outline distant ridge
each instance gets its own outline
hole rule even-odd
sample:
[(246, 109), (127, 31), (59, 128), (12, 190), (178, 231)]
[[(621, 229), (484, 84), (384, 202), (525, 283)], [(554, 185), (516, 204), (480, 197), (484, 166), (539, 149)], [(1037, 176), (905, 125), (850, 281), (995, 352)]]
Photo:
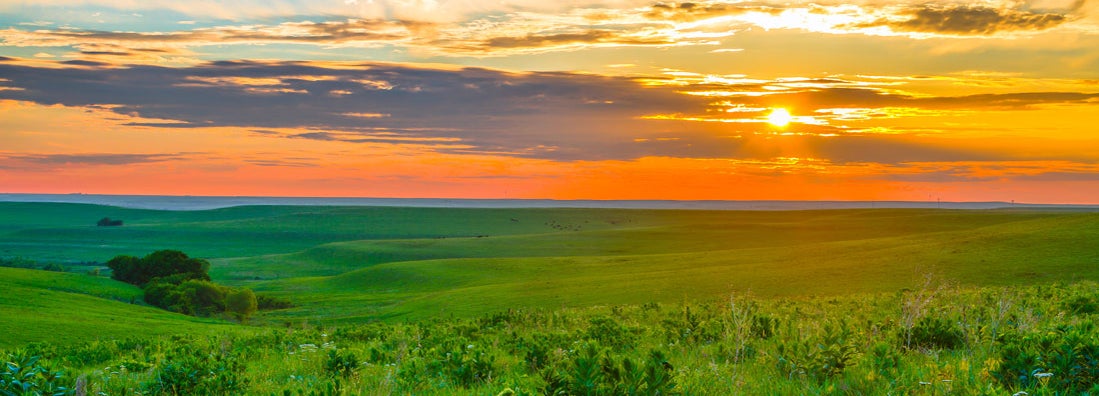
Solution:
[(38, 202), (91, 204), (140, 209), (169, 210), (204, 210), (253, 205), (328, 206), (444, 207), (449, 208), (596, 208), (619, 209), (675, 209), (698, 210), (802, 210), (892, 208), (990, 209), (1013, 208), (1042, 209), (1099, 210), (1099, 205), (1031, 204), (999, 202), (870, 201), (837, 201), (731, 200), (563, 200), (541, 199), (453, 199), (431, 198), (336, 198), (314, 197), (181, 196), (71, 194), (0, 194), (0, 202)]

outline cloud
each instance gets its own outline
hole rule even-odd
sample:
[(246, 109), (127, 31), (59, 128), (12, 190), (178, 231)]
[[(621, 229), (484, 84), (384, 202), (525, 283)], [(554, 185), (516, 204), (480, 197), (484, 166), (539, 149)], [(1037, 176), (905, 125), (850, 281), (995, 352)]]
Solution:
[[(577, 2), (546, 2), (553, 5), (496, 5), (483, 2), (379, 2), (368, 12), (356, 12), (357, 6), (336, 11), (326, 6), (294, 16), (311, 20), (270, 24), (271, 18), (226, 18), (221, 22), (237, 24), (211, 27), (174, 24), (166, 26), (178, 30), (158, 32), (109, 31), (65, 26), (50, 29), (12, 28), (0, 30), (0, 41), (11, 47), (75, 47), (86, 56), (107, 56), (146, 59), (143, 63), (184, 62), (202, 55), (190, 52), (193, 48), (217, 45), (248, 45), (281, 44), (309, 45), (327, 53), (339, 48), (395, 48), (421, 56), (455, 56), (498, 57), (516, 54), (568, 51), (597, 47), (655, 47), (717, 45), (743, 31), (754, 28), (795, 30), (834, 34), (862, 34), (875, 36), (942, 37), (961, 40), (970, 37), (1014, 36), (1045, 31), (1070, 22), (1081, 21), (1083, 0), (1073, 7), (1038, 11), (1024, 8), (1013, 3), (978, 5), (952, 4), (828, 4), (703, 1), (674, 3), (608, 2), (581, 5)], [(294, 3), (288, 10), (310, 5)], [(159, 50), (165, 53), (157, 54), (141, 51)], [(1092, 22), (1090, 31), (1099, 32)]]
[(530, 34), (520, 37), (494, 37), (487, 40), (483, 43), (484, 47), (491, 48), (538, 48), (556, 46), (566, 44), (591, 44), (610, 43), (624, 45), (669, 45), (675, 43), (665, 38), (651, 38), (647, 39), (622, 37), (609, 30), (593, 30), (576, 33), (541, 34)]
[(938, 162), (932, 161), (917, 163), (900, 164), (888, 167), (888, 171), (870, 177), (879, 179), (909, 182), (930, 182), (935, 183), (997, 181), (1029, 181), (1062, 183), (1063, 182), (1087, 182), (1099, 180), (1099, 163), (1070, 161), (998, 161), (994, 160), (984, 161), (963, 160), (952, 162), (948, 161)]
[(183, 159), (196, 153), (141, 154), (100, 153), (80, 154), (10, 154), (0, 154), (6, 162), (19, 162), (50, 167), (57, 167), (75, 165), (125, 165), (169, 161)]
[(46, 16), (51, 11), (65, 11), (86, 7), (90, 10), (113, 9), (127, 13), (149, 10), (167, 11), (192, 17), (187, 19), (247, 20), (251, 18), (265, 20), (306, 15), (325, 15), (343, 18), (384, 19), (413, 19), (437, 22), (463, 20), (472, 15), (498, 14), (520, 10), (544, 13), (559, 13), (579, 7), (595, 5), (610, 8), (630, 8), (651, 4), (651, 0), (562, 0), (556, 1), (534, 0), (509, 0), (504, 2), (484, 1), (420, 1), (398, 0), (345, 1), (285, 0), (192, 0), (188, 1), (164, 0), (13, 0), (0, 2), (0, 11), (15, 12), (33, 8), (46, 10)]
[[(684, 111), (704, 107), (703, 98), (690, 98), (663, 87), (646, 88), (629, 79), (568, 73), (515, 73), (479, 68), (433, 68), (381, 63), (223, 62), (180, 68), (133, 65), (123, 69), (81, 62), (82, 66), (50, 69), (0, 63), (0, 73), (10, 80), (7, 84), (27, 91), (1, 91), (4, 98), (70, 106), (111, 105), (110, 112), (168, 121), (133, 125), (180, 128), (231, 126), (273, 131), (283, 128), (301, 128), (317, 130), (294, 138), (352, 142), (396, 142), (440, 145), (444, 149), (466, 152), (488, 152), (522, 156), (561, 158), (619, 157), (636, 155), (614, 147), (614, 143), (629, 140), (646, 131), (640, 116), (661, 109)], [(349, 95), (328, 95), (333, 90), (349, 91)]]
[(280, 167), (303, 168), (310, 168), (319, 167), (319, 165), (312, 161), (290, 160), (270, 159), (266, 158), (264, 159), (245, 159), (244, 162), (253, 165), (265, 167)]
[(1067, 13), (1041, 12), (974, 5), (959, 5), (925, 4), (920, 6), (899, 10), (894, 16), (859, 26), (863, 27), (886, 26), (896, 31), (909, 32), (937, 33), (955, 35), (990, 35), (1001, 32), (1024, 31), (1039, 31), (1049, 29), (1069, 21), (1070, 17)]
[(409, 39), (416, 30), (427, 28), (428, 24), (420, 22), (381, 20), (362, 20), (353, 19), (341, 21), (311, 22), (287, 22), (276, 25), (262, 25), (228, 26), (168, 32), (124, 32), (80, 29), (26, 30), (11, 28), (0, 31), (0, 37), (6, 45), (22, 47), (59, 47), (72, 46), (85, 51), (114, 51), (124, 55), (120, 49), (128, 49), (156, 52), (197, 46), (278, 43), (313, 43), (323, 45), (362, 46), (376, 46)]
[(680, 22), (690, 22), (717, 17), (743, 14), (750, 12), (758, 12), (777, 15), (790, 5), (770, 5), (759, 3), (734, 3), (710, 1), (705, 2), (658, 2), (650, 6), (643, 14), (647, 18), (657, 20), (670, 20)]
[[(407, 145), (442, 153), (503, 155), (563, 161), (616, 159), (625, 160), (654, 156), (693, 158), (730, 158), (821, 157), (838, 163), (936, 161), (1001, 158), (1011, 153), (990, 154), (975, 148), (956, 148), (954, 142), (912, 135), (883, 135), (845, 125), (851, 120), (917, 115), (928, 116), (939, 110), (1026, 109), (1052, 104), (1093, 105), (1099, 94), (1082, 92), (1041, 92), (940, 97), (907, 94), (892, 90), (892, 82), (883, 79), (795, 78), (764, 80), (714, 76), (621, 77), (559, 72), (512, 72), (482, 68), (369, 62), (222, 61), (175, 68), (141, 65), (117, 66), (83, 61), (55, 62), (44, 68), (14, 60), (0, 63), (7, 90), (0, 90), (0, 98), (74, 107), (92, 107), (145, 120), (127, 124), (136, 127), (177, 128), (238, 127), (249, 135), (364, 145)], [(778, 135), (764, 120), (769, 107), (798, 102), (797, 120), (790, 129)], [(60, 157), (27, 161), (87, 161), (166, 160), (161, 157)]]

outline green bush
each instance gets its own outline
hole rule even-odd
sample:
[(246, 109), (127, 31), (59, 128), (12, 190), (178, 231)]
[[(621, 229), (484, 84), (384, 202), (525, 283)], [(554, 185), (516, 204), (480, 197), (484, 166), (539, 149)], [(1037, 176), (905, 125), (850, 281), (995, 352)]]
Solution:
[(174, 250), (160, 250), (149, 254), (141, 258), (123, 255), (117, 256), (108, 261), (107, 265), (112, 271), (112, 279), (121, 281), (139, 286), (144, 286), (155, 279), (169, 277), (174, 275), (180, 278), (170, 283), (179, 283), (184, 280), (193, 279), (209, 281), (208, 269), (210, 265), (208, 261), (196, 258), (192, 258), (180, 251)]
[(261, 293), (257, 293), (256, 296), (257, 306), (258, 310), (269, 310), (284, 309), (293, 307), (292, 302), (288, 299)]
[[(933, 316), (927, 316), (920, 319), (911, 329), (910, 347), (915, 348), (938, 349), (953, 349), (961, 347), (965, 344), (965, 335), (955, 320)], [(899, 338), (902, 344), (906, 341), (902, 333)]]
[(489, 381), (497, 370), (496, 365), (496, 357), (485, 352), (474, 344), (468, 344), (442, 349), (446, 353), (428, 364), (429, 371), (439, 373), (443, 380), (463, 388), (470, 388), (478, 384)]
[(225, 297), (225, 306), (226, 310), (234, 315), (238, 320), (243, 321), (257, 311), (258, 305), (256, 296), (252, 290), (245, 288), (230, 290)]
[(1099, 338), (1097, 338), (1094, 323), (1084, 322), (1075, 326), (1065, 326), (1038, 334), (1034, 333), (1026, 334), (1013, 333), (1004, 337), (999, 355), (1002, 362), (994, 377), (1002, 384), (1009, 387), (1028, 388), (1043, 384), (1048, 387), (1073, 393), (1084, 393), (1099, 385)]
[(332, 376), (340, 376), (346, 379), (356, 374), (358, 370), (359, 362), (355, 355), (349, 352), (344, 353), (338, 352), (334, 349), (328, 351), (328, 354), (324, 364), (324, 370), (327, 375)]
[(155, 281), (145, 287), (145, 301), (150, 304), (170, 311), (197, 316), (208, 316), (226, 311), (226, 294), (228, 289), (208, 281), (196, 280), (189, 280), (177, 285)]
[(1065, 300), (1062, 307), (1074, 314), (1093, 314), (1099, 312), (1099, 296), (1091, 295), (1075, 295)]
[(826, 323), (823, 326), (823, 334), (817, 339), (807, 339), (794, 342), (778, 344), (777, 349), (777, 368), (789, 378), (807, 377), (821, 383), (835, 376), (842, 374), (847, 368), (855, 363), (858, 352), (857, 348), (852, 339), (852, 334), (846, 326)]
[(244, 376), (245, 366), (237, 356), (231, 354), (211, 353), (192, 345), (175, 348), (167, 358), (156, 366), (152, 379), (145, 384), (145, 389), (152, 395), (227, 394), (240, 394), (246, 388), (247, 380)]
[(638, 341), (639, 337), (637, 330), (629, 328), (611, 317), (596, 317), (589, 320), (589, 326), (586, 332), (586, 338), (617, 349), (622, 349), (633, 348)]

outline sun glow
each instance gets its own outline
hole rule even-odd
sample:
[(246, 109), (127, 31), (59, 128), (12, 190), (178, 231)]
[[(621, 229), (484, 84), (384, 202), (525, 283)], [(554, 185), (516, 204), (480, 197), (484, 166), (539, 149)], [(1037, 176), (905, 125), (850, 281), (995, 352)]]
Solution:
[(782, 128), (787, 126), (791, 121), (792, 117), (788, 110), (781, 108), (774, 108), (767, 118), (767, 122), (774, 126)]

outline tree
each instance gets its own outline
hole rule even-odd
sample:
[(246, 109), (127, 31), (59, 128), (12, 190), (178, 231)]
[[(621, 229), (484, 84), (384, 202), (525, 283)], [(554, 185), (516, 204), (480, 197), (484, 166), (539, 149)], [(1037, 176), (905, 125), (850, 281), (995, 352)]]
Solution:
[(169, 283), (152, 282), (144, 287), (144, 298), (145, 302), (151, 305), (175, 312), (182, 312), (182, 295), (177, 285)]
[(156, 278), (165, 277), (178, 274), (191, 274), (190, 279), (205, 280), (209, 282), (210, 278), (207, 272), (210, 265), (208, 261), (196, 258), (192, 258), (181, 251), (175, 250), (160, 250), (149, 254), (141, 260), (149, 275), (149, 280)]
[(255, 293), (251, 290), (247, 288), (241, 288), (230, 291), (226, 298), (226, 307), (228, 312), (232, 313), (236, 318), (242, 322), (257, 311), (258, 307), (257, 299)]
[(103, 227), (110, 226), (122, 226), (124, 221), (120, 220), (113, 220), (108, 217), (104, 217), (97, 222), (97, 226)]
[(226, 288), (208, 281), (198, 280), (189, 280), (180, 284), (178, 288), (181, 298), (180, 304), (181, 308), (180, 312), (191, 315), (200, 316), (207, 316), (225, 311), (226, 293)]
[(170, 279), (171, 283), (178, 284), (190, 279), (209, 281), (210, 277), (207, 272), (210, 265), (208, 261), (190, 257), (178, 250), (161, 250), (149, 254), (142, 258), (132, 256), (120, 255), (110, 260), (107, 265), (112, 271), (112, 279), (122, 281), (142, 287), (156, 279)]
[(148, 281), (140, 282), (139, 280), (144, 278), (144, 275), (139, 273), (142, 269), (141, 259), (137, 257), (124, 255), (119, 255), (107, 262), (107, 266), (112, 270), (111, 278), (117, 280), (128, 283), (138, 285), (142, 285)]

